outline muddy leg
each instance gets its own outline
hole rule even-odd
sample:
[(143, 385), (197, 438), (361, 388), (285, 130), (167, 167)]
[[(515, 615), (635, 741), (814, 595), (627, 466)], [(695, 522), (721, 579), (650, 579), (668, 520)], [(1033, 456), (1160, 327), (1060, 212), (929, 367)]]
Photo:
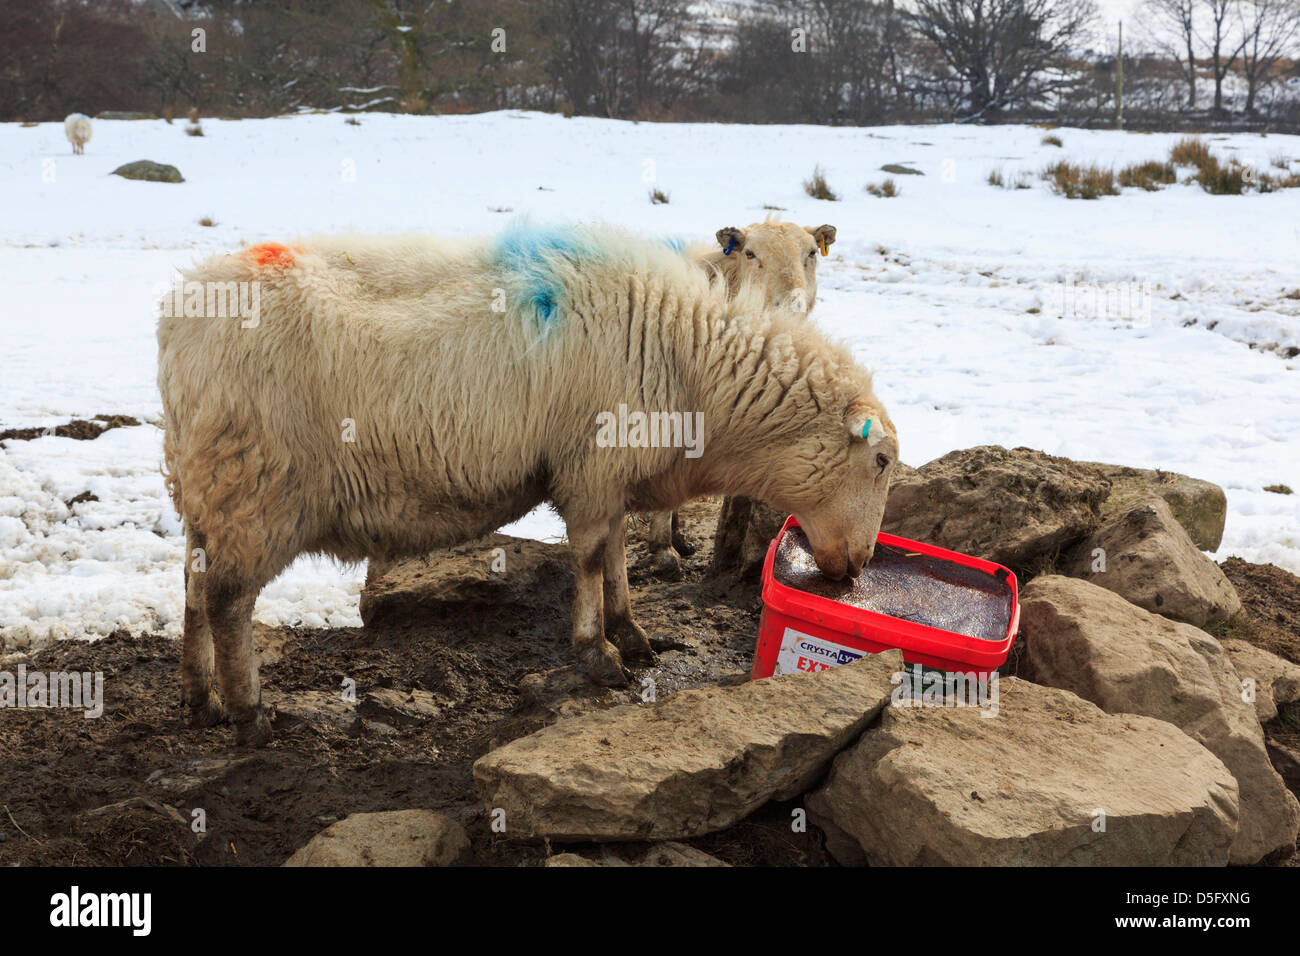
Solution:
[(655, 574), (674, 578), (681, 570), (681, 560), (679, 552), (673, 547), (673, 533), (676, 522), (675, 512), (653, 512), (650, 517), (650, 525), (648, 542), (652, 569)]
[(236, 728), (238, 745), (261, 746), (268, 742), (272, 734), (270, 722), (261, 703), (260, 686), (252, 639), (252, 612), (258, 589), (230, 575), (211, 575), (205, 583), (205, 604), (212, 637), (221, 692), (230, 717)]
[(619, 687), (626, 686), (627, 678), (619, 652), (604, 636), (603, 613), (603, 585), (605, 556), (609, 532), (608, 521), (569, 528), (569, 542), (575, 565), (575, 593), (573, 613), (573, 641), (582, 668), (592, 682), (602, 686)]
[(656, 658), (644, 631), (632, 618), (626, 568), (626, 518), (620, 515), (610, 523), (604, 554), (603, 585), (605, 633), (619, 649), (624, 659), (645, 663), (653, 663)]
[(672, 512), (671, 527), (671, 541), (674, 548), (680, 555), (688, 557), (696, 552), (697, 547), (685, 538), (685, 536), (679, 529), (680, 512), (676, 510)]
[(213, 646), (204, 603), (204, 585), (206, 570), (206, 540), (202, 533), (186, 528), (186, 553), (184, 567), (185, 591), (182, 655), (182, 701), (190, 710), (189, 724), (193, 727), (210, 727), (224, 720), (224, 711), (213, 684)]

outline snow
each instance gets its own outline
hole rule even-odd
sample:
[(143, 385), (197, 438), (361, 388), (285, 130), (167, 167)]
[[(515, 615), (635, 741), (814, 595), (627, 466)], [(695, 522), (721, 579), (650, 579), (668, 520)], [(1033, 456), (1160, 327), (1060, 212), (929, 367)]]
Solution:
[[(769, 204), (803, 224), (835, 223), (840, 238), (821, 265), (815, 322), (846, 340), (876, 374), (877, 388), (900, 430), (904, 460), (917, 466), (952, 449), (985, 443), (1034, 446), (1053, 454), (1184, 472), (1225, 486), (1230, 510), (1220, 558), (1233, 554), (1300, 572), (1300, 498), (1262, 491), (1279, 481), (1300, 489), (1300, 361), (1284, 353), (1300, 344), (1300, 275), (1300, 189), (1265, 195), (1211, 197), (1192, 184), (1086, 202), (1053, 196), (1035, 175), (1027, 191), (987, 186), (990, 169), (1035, 174), (1051, 159), (1118, 164), (1164, 157), (1176, 136), (1063, 129), (1064, 149), (1041, 145), (1043, 130), (1030, 127), (900, 126), (869, 129), (632, 123), (501, 111), (447, 118), (364, 115), (356, 127), (334, 114), (237, 121), (205, 120), (203, 138), (161, 121), (98, 121), (86, 156), (72, 157), (60, 124), (0, 124), (0, 281), (5, 294), (0, 372), (0, 428), (54, 425), (99, 414), (130, 414), (146, 424), (111, 430), (92, 442), (47, 437), (0, 446), (0, 648), (103, 635), (120, 628), (180, 634), (184, 542), (162, 484), (153, 302), (182, 264), (242, 244), (345, 229), (472, 235), (500, 230), (512, 217), (613, 220), (650, 235), (708, 238), (718, 227), (762, 219)], [(363, 568), (304, 558), (268, 587), (256, 607), (260, 621), (321, 626), (356, 626)], [(1239, 135), (1211, 139), (1217, 153), (1266, 169), (1274, 156), (1300, 157), (1300, 137)], [(131, 183), (108, 174), (120, 164), (145, 157), (177, 165), (184, 184)], [(902, 195), (880, 200), (863, 191), (886, 163), (907, 163), (925, 176), (894, 176)], [(558, 539), (564, 527), (547, 508), (506, 530), (533, 537)], [(817, 162), (843, 201), (812, 201), (800, 187)], [(652, 183), (672, 195), (667, 206), (649, 203)], [(87, 490), (99, 500), (66, 503)]]

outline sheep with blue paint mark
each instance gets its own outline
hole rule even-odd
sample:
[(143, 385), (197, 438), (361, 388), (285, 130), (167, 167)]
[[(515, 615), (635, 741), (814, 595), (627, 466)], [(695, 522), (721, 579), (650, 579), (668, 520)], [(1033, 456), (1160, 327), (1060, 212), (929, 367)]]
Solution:
[[(572, 638), (585, 673), (596, 683), (618, 687), (627, 681), (624, 662), (651, 662), (654, 654), (629, 605), (624, 552), (625, 513), (671, 508), (697, 496), (724, 493), (752, 495), (799, 516), (822, 570), (834, 579), (858, 573), (871, 555), (898, 446), (891, 421), (873, 392), (869, 373), (797, 315), (769, 307), (760, 292), (743, 288), (736, 295), (673, 249), (607, 228), (519, 229), (493, 240), (449, 241), (420, 237), (334, 236), (210, 258), (184, 274), (185, 281), (259, 284), (259, 322), (248, 326), (237, 316), (163, 316), (159, 322), (158, 382), (165, 411), (165, 474), (188, 540), (182, 680), (193, 723), (206, 727), (229, 715), (242, 742), (263, 744), (270, 736), (252, 646), (252, 609), (259, 591), (301, 553), (327, 554), (348, 561), (418, 555), (485, 535), (548, 500), (564, 518), (576, 570)], [(635, 411), (690, 414), (704, 427), (694, 456), (670, 442), (600, 441), (602, 423), (622, 406)], [(861, 436), (870, 418), (873, 442)]]

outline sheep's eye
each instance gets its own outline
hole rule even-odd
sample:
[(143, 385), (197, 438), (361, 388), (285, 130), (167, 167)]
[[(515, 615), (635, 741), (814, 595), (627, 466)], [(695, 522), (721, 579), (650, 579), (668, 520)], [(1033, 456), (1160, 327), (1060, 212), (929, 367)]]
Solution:
[(891, 463), (890, 459), (883, 453), (879, 453), (876, 457), (876, 462), (881, 474), (888, 468)]
[(817, 251), (815, 248), (809, 252), (808, 257), (809, 259), (815, 261), (816, 259)]
[(746, 250), (745, 253), (746, 258), (751, 260), (755, 258), (755, 254), (752, 251)]

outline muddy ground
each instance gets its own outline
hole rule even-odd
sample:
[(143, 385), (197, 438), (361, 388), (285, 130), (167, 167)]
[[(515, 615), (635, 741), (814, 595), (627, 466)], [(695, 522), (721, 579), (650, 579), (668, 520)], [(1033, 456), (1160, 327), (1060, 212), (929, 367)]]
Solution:
[[(707, 577), (717, 501), (704, 501), (684, 509), (684, 529), (700, 550), (685, 560), (682, 578), (667, 582), (651, 576), (639, 526), (629, 538), (633, 605), (645, 630), (670, 645), (655, 667), (634, 671), (634, 686), (626, 691), (597, 691), (573, 680), (568, 642), (568, 587), (522, 597), (521, 603), (390, 617), (364, 628), (318, 630), (258, 627), (264, 697), (277, 708), (275, 741), (263, 750), (236, 749), (232, 729), (189, 730), (179, 703), (179, 641), (156, 636), (114, 635), (93, 644), (63, 641), (24, 660), (29, 671), (103, 671), (106, 709), (99, 720), (66, 710), (0, 712), (0, 864), (167, 865), (279, 865), (325, 826), (354, 812), (426, 807), (447, 813), (467, 829), (477, 865), (540, 864), (548, 847), (511, 842), (491, 833), (471, 778), (471, 763), (488, 750), (573, 711), (631, 701), (643, 677), (652, 676), (659, 694), (706, 683), (747, 678), (760, 617), (757, 586), (719, 583)], [(1300, 663), (1300, 579), (1273, 568), (1231, 561), (1224, 564), (1248, 610), (1236, 632)], [(746, 865), (830, 865), (820, 832), (792, 833), (789, 804), (773, 804), (732, 829), (688, 842), (730, 863)], [(389, 713), (366, 696), (374, 688), (428, 691), (437, 716)], [(359, 705), (343, 704), (340, 691), (345, 679), (355, 680)], [(197, 809), (205, 817), (206, 833), (197, 836), (190, 827)], [(1300, 737), (1291, 727), (1282, 739), (1297, 747)], [(523, 682), (524, 676), (544, 672), (549, 678)], [(640, 847), (612, 847), (631, 857)]]
[[(103, 671), (104, 716), (87, 720), (78, 710), (0, 711), (0, 864), (279, 865), (325, 826), (353, 812), (419, 808), (442, 810), (466, 827), (473, 845), (473, 862), (488, 865), (535, 864), (547, 856), (546, 846), (514, 843), (491, 834), (470, 775), (472, 763), (489, 749), (552, 722), (558, 713), (629, 702), (649, 675), (660, 695), (684, 687), (748, 677), (760, 614), (756, 587), (716, 585), (706, 575), (717, 502), (702, 502), (685, 509), (685, 532), (700, 546), (675, 582), (653, 577), (636, 527), (628, 546), (633, 605), (646, 632), (682, 646), (662, 651), (657, 667), (634, 670), (634, 688), (598, 692), (573, 680), (569, 647), (569, 587), (537, 595), (531, 605), (452, 609), (447, 616), (391, 617), (365, 628), (325, 629), (257, 628), (264, 699), (276, 706), (275, 739), (265, 750), (236, 749), (232, 729), (189, 730), (179, 700), (179, 641), (158, 636), (113, 635), (93, 644), (63, 642), (25, 659), (28, 671)], [(735, 864), (828, 864), (819, 833), (792, 834), (789, 808), (777, 805), (726, 832), (690, 842)], [(373, 688), (429, 691), (440, 713), (434, 720), (407, 719), (367, 708), (366, 692)], [(552, 672), (541, 692), (520, 693), (521, 678), (537, 672)], [(356, 681), (358, 707), (343, 704), (340, 689), (345, 677)], [(206, 834), (198, 838), (189, 827), (196, 808), (206, 815)]]

